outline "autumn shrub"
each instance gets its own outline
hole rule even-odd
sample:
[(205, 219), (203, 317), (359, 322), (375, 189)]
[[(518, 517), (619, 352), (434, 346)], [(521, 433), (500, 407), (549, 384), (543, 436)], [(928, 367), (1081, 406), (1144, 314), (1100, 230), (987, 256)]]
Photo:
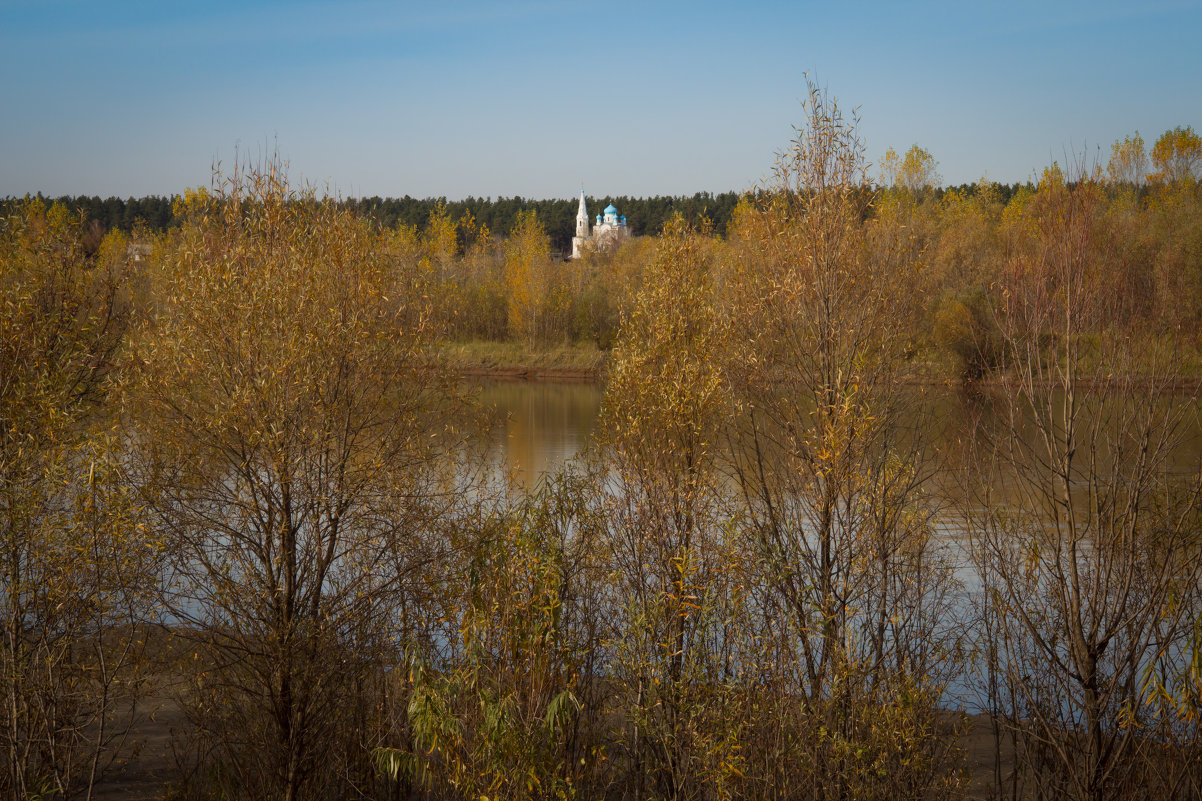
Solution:
[(546, 484), (540, 492), (507, 506), (486, 511), (463, 527), (464, 547), (457, 558), (465, 581), (447, 585), (446, 614), (453, 623), (450, 641), (430, 649), (411, 647), (402, 668), (407, 680), (404, 717), (372, 755), (378, 771), (394, 782), (434, 798), (572, 798), (583, 792), (594, 765), (593, 732), (580, 729), (587, 712), (580, 701), (594, 691), (586, 668), (595, 640), (580, 630), (582, 608), (594, 600), (582, 585), (582, 535), (574, 521), (585, 512), (579, 492), (567, 477)]

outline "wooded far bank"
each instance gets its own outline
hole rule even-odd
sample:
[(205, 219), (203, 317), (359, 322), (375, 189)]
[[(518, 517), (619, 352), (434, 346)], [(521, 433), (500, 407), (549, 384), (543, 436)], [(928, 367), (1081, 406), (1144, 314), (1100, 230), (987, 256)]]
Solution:
[[(543, 222), (554, 253), (568, 253), (575, 223), (576, 199), (486, 198), (469, 197), (462, 200), (439, 198), (417, 199), (405, 196), (400, 198), (346, 198), (338, 202), (346, 208), (375, 220), (384, 227), (412, 226), (422, 230), (441, 207), (453, 220), (470, 219), (496, 233), (511, 231), (519, 212), (535, 211)], [(691, 196), (658, 196), (645, 198), (624, 196), (587, 197), (588, 208), (598, 210), (612, 202), (627, 215), (634, 236), (657, 235), (675, 214), (694, 222), (708, 218), (717, 234), (722, 235), (743, 192), (730, 191), (719, 193), (698, 193)], [(115, 229), (129, 234), (141, 229), (151, 232), (163, 232), (177, 223), (172, 207), (179, 196), (116, 197), (74, 196), (45, 197), (39, 193), (36, 198), (47, 204), (59, 204), (95, 225), (96, 232), (102, 234)], [(1006, 201), (1023, 187), (1033, 188), (1028, 184), (991, 184), (991, 190)], [(958, 187), (935, 188), (936, 196), (948, 191), (975, 193), (979, 185), (969, 184)], [(0, 199), (0, 214), (5, 216), (16, 208), (21, 198)]]

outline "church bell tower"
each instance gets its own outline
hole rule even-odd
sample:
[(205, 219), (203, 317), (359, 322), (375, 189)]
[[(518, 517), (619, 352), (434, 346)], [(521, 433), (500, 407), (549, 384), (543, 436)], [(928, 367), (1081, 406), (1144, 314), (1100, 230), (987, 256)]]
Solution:
[(576, 259), (580, 258), (583, 245), (588, 239), (590, 234), (589, 223), (584, 191), (582, 187), (580, 194), (578, 210), (576, 220), (576, 228), (575, 235), (572, 240), (572, 253), (571, 258)]

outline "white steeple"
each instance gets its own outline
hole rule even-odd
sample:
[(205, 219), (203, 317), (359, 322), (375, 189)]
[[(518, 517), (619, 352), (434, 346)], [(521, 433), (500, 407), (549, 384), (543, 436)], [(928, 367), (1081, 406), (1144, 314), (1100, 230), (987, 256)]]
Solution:
[(582, 248), (585, 242), (589, 239), (590, 234), (590, 230), (584, 190), (583, 187), (580, 192), (578, 211), (576, 219), (576, 230), (575, 235), (572, 240), (572, 253), (571, 258), (577, 259), (582, 256)]
[(581, 188), (578, 210), (576, 221), (576, 236), (585, 239), (589, 237), (589, 223), (584, 190)]

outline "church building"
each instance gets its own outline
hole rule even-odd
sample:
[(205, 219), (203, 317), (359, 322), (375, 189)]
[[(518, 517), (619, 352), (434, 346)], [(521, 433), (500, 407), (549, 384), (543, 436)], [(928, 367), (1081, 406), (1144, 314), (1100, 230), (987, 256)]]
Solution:
[(592, 249), (614, 249), (630, 235), (625, 216), (619, 214), (618, 209), (611, 204), (604, 209), (603, 213), (597, 216), (595, 225), (590, 233), (584, 190), (581, 189), (576, 224), (576, 233), (572, 240), (572, 259), (579, 259), (587, 242)]

